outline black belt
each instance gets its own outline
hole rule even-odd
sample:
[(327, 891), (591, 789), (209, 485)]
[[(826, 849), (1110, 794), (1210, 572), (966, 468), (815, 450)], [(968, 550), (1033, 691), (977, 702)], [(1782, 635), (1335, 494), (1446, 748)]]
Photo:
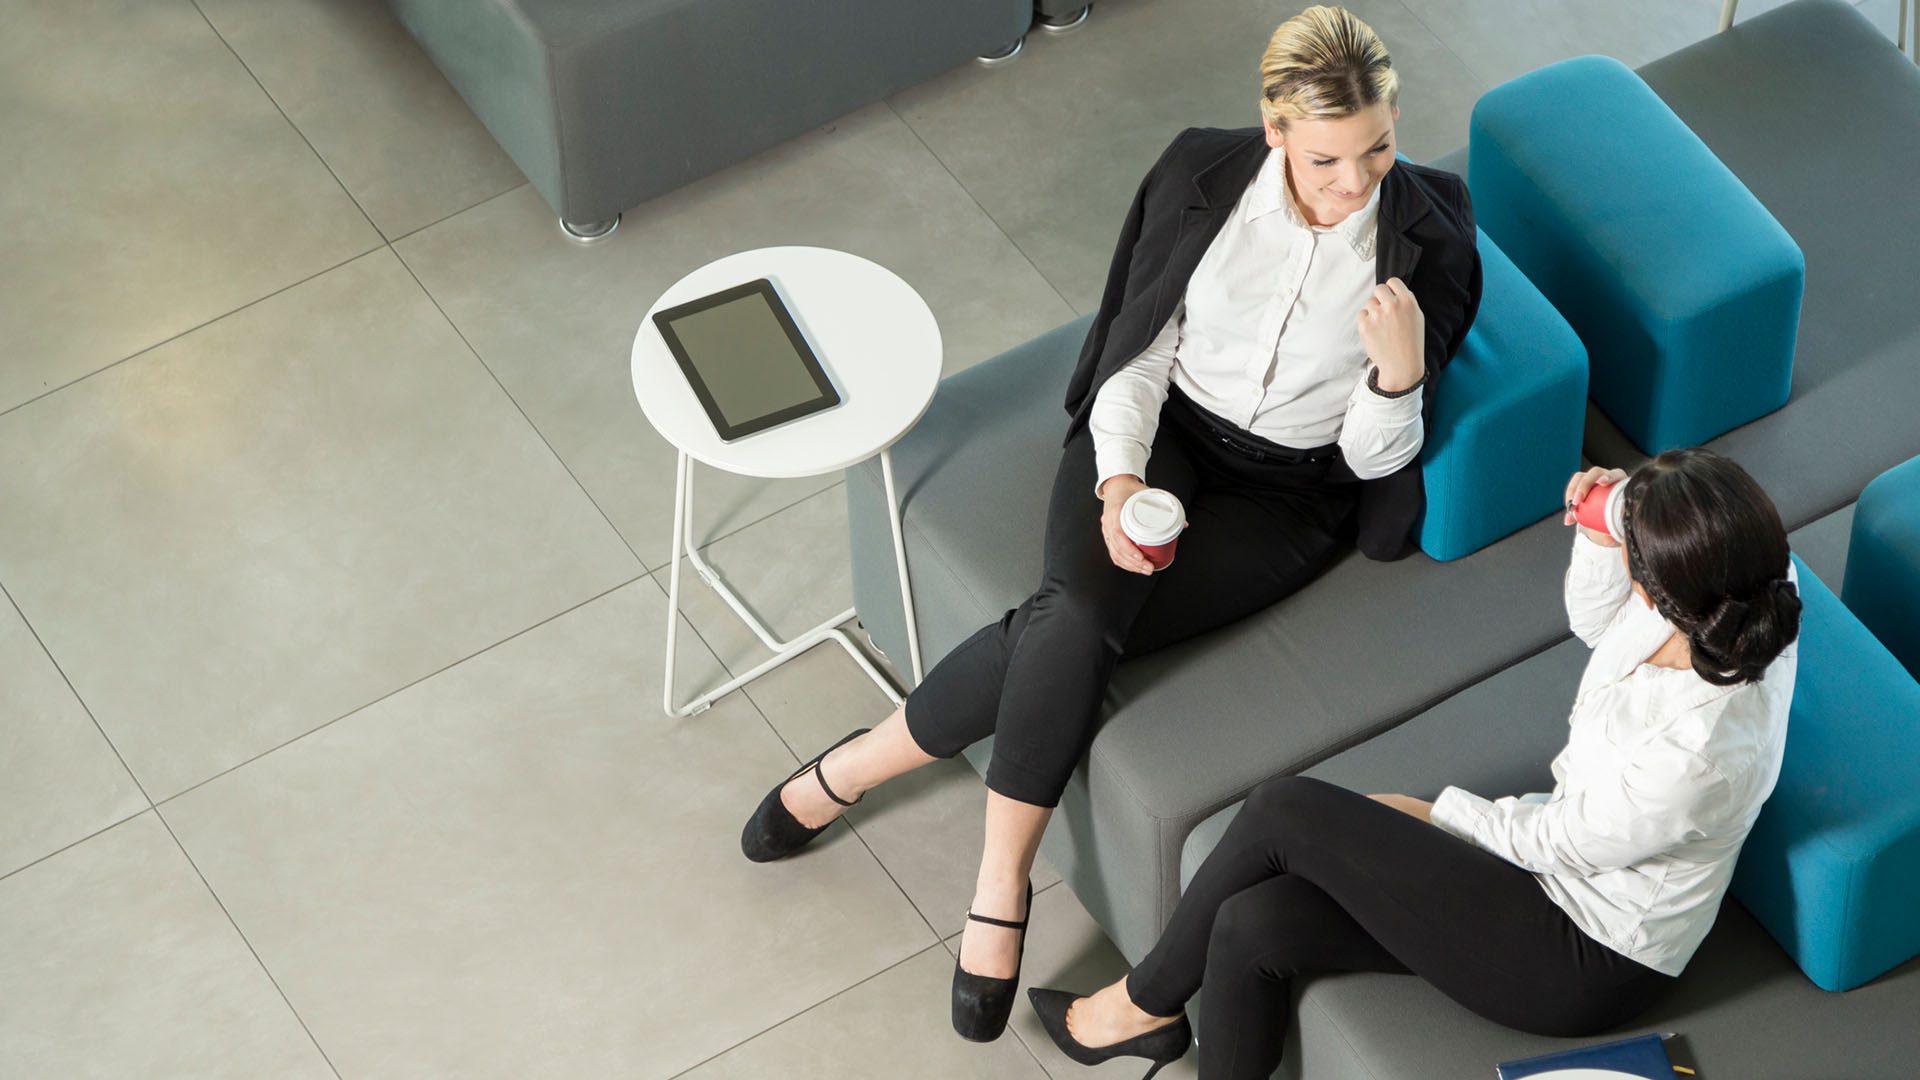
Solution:
[(1179, 403), (1200, 429), (1198, 433), (1211, 442), (1252, 461), (1288, 464), (1316, 463), (1337, 459), (1339, 451), (1337, 442), (1307, 449), (1287, 447), (1262, 438), (1216, 416), (1193, 401), (1177, 388), (1170, 388), (1169, 398)]

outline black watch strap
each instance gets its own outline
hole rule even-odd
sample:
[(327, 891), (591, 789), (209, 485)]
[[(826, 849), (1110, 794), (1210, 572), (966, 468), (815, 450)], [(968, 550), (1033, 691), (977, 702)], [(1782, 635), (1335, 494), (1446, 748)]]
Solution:
[(1367, 378), (1367, 386), (1370, 391), (1381, 397), (1390, 399), (1403, 397), (1421, 388), (1427, 380), (1424, 372), (1419, 380), (1414, 384), (1402, 390), (1389, 392), (1380, 389), (1378, 383), (1378, 368), (1374, 367), (1369, 370)]

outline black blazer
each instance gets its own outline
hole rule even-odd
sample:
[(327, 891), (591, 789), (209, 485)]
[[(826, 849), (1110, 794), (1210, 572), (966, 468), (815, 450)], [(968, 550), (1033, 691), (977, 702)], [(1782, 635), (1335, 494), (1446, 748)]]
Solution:
[[(1065, 404), (1072, 418), (1069, 440), (1086, 424), (1096, 393), (1106, 379), (1142, 352), (1169, 320), (1201, 258), (1256, 175), (1268, 151), (1262, 128), (1227, 130), (1194, 127), (1177, 136), (1142, 181), (1120, 235), (1100, 305), (1070, 382)], [(1425, 317), (1427, 386), (1423, 393), (1426, 434), (1430, 439), (1435, 388), (1446, 363), (1458, 350), (1477, 311), (1483, 286), (1471, 204), (1464, 182), (1453, 174), (1400, 160), (1382, 180), (1376, 244), (1377, 282), (1400, 276), (1416, 298)], [(1364, 482), (1358, 507), (1357, 547), (1371, 559), (1392, 560), (1408, 554), (1426, 502), (1418, 459), (1390, 475)], [(1339, 461), (1334, 477), (1354, 478)]]

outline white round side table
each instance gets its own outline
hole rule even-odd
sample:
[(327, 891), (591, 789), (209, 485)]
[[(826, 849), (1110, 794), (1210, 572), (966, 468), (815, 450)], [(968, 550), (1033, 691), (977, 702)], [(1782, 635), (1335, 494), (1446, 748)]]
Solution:
[[(917, 684), (923, 674), (890, 449), (925, 413), (941, 375), (942, 343), (937, 323), (923, 299), (903, 279), (869, 260), (836, 250), (788, 245), (730, 254), (690, 273), (667, 290), (642, 318), (632, 349), (631, 368), (635, 395), (650, 423), (678, 451), (663, 706), (668, 715), (684, 717), (707, 709), (713, 702), (827, 639), (836, 640), (894, 703), (903, 696), (839, 627), (856, 615), (852, 607), (788, 641), (780, 640), (754, 616), (698, 553), (692, 538), (692, 461), (753, 478), (793, 478), (840, 471), (879, 455), (889, 507), (901, 596), (906, 619), (912, 676)], [(722, 442), (652, 320), (653, 313), (761, 277), (770, 279), (843, 400), (838, 406), (729, 442)], [(678, 707), (673, 701), (682, 555), (774, 654), (769, 660)]]

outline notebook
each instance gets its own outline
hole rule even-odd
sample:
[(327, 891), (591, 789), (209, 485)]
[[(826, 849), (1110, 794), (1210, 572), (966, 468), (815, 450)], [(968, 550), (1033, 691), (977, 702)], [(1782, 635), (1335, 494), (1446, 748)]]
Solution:
[(1496, 1080), (1520, 1080), (1525, 1077), (1540, 1080), (1679, 1080), (1660, 1034), (1650, 1033), (1638, 1037), (1502, 1063), (1496, 1067)]

